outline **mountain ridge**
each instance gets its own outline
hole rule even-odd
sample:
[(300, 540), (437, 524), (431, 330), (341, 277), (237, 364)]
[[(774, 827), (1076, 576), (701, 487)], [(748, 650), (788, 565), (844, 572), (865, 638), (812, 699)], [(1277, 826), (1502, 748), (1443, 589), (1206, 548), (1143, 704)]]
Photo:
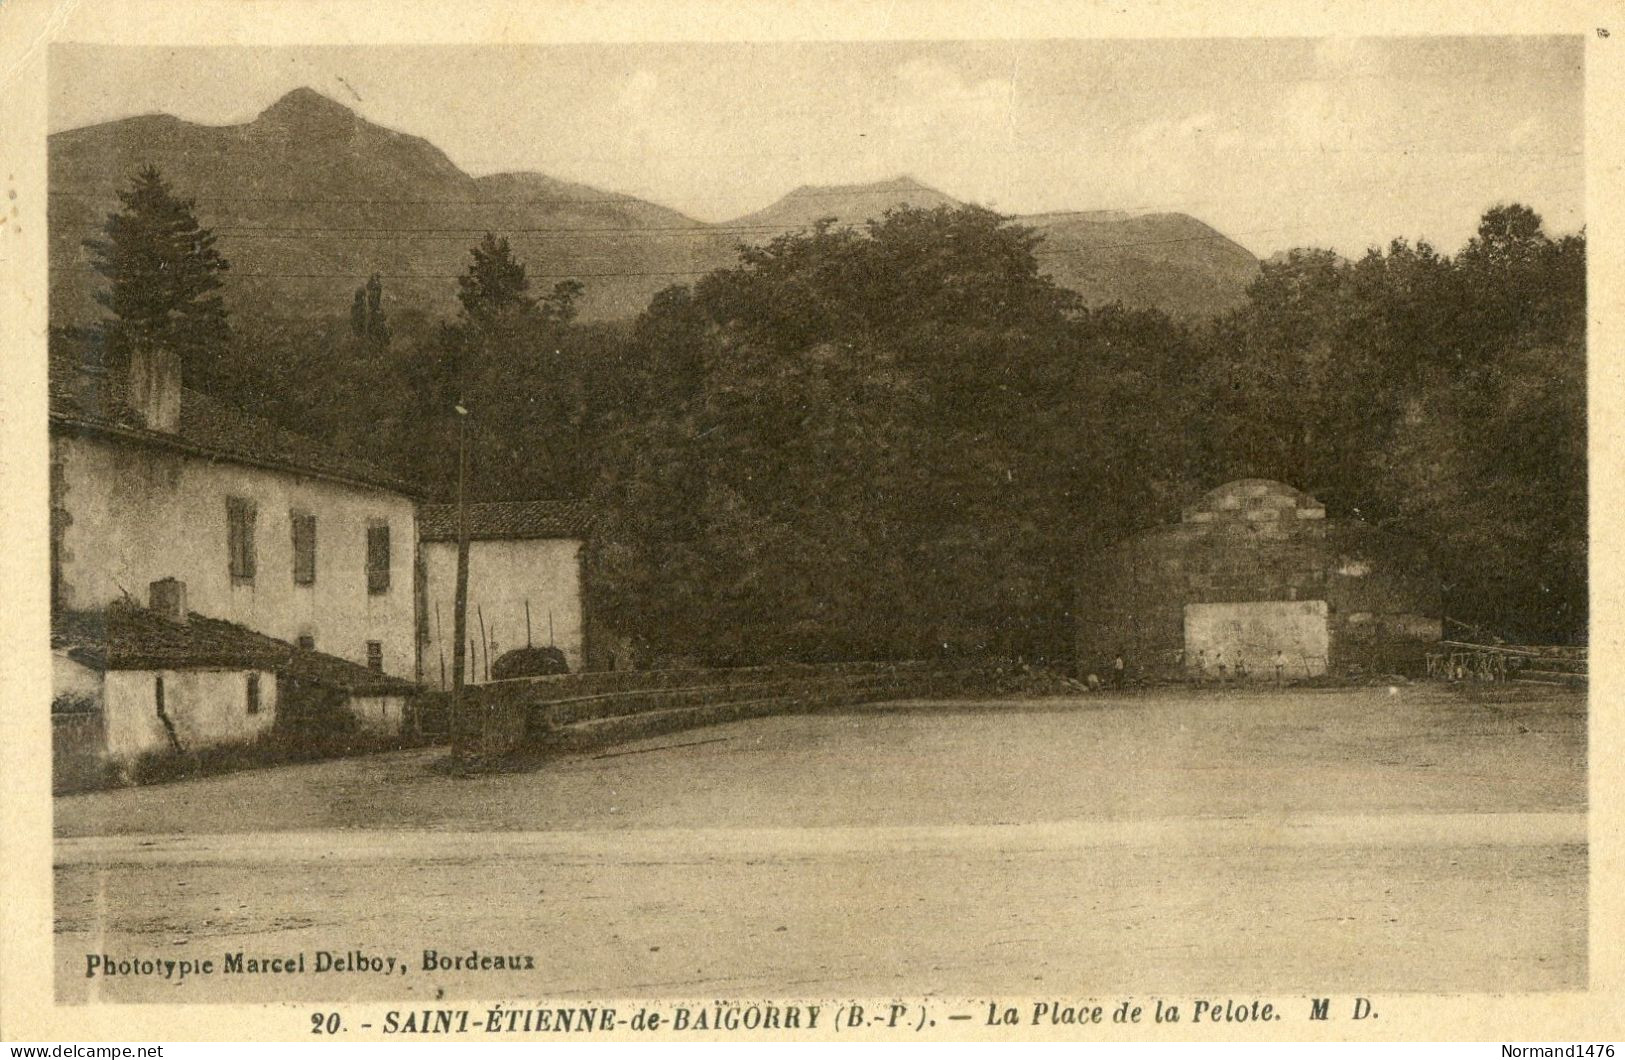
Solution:
[[(234, 312), (271, 316), (330, 316), (346, 312), (354, 287), (374, 272), (384, 275), (387, 298), (444, 314), (454, 309), (455, 277), (466, 265), (468, 250), (486, 230), (507, 235), (540, 291), (570, 277), (583, 281), (582, 318), (631, 318), (661, 289), (736, 263), (736, 247), (809, 227), (826, 216), (854, 225), (896, 206), (955, 206), (960, 201), (906, 174), (868, 183), (799, 186), (763, 208), (723, 222), (706, 223), (667, 206), (526, 169), (471, 176), (430, 140), (374, 123), (314, 89), (290, 90), (247, 122), (208, 126), (157, 112), (56, 132), (49, 137), (51, 316), (55, 324), (84, 324), (101, 316), (92, 294), (98, 282), (81, 242), (97, 236), (104, 215), (118, 208), (116, 193), (142, 164), (156, 164), (180, 196), (195, 199), (200, 222), (216, 231), (221, 252), (234, 263), (226, 295)], [(1259, 266), (1256, 257), (1198, 220), (1182, 214), (1131, 215), (1121, 211), (1058, 211), (1013, 218), (1045, 236), (1037, 251), (1041, 267), (1092, 305), (1116, 301), (1185, 316), (1201, 316), (1236, 305)]]

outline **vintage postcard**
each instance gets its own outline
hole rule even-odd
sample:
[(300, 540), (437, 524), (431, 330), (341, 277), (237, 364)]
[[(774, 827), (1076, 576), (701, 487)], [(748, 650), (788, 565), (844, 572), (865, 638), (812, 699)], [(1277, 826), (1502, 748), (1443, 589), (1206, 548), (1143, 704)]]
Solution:
[(1141, 15), (1097, 5), (471, 5), (15, 3), (2, 5), (5, 391), (4, 918), (0, 1032), (7, 1040), (1462, 1039), (1597, 1045), (1624, 1035), (1617, 632), (1619, 133), (1625, 21), (1614, 6), (1377, 5), (1341, 14), (1184, 4)]

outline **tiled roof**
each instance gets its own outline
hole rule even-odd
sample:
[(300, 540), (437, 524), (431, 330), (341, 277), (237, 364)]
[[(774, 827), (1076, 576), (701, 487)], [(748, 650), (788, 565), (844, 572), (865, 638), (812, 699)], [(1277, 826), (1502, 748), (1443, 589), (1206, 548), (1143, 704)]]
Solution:
[[(579, 499), (479, 503), (467, 505), (470, 539), (579, 539), (585, 537), (591, 528), (592, 518), (587, 502)], [(456, 505), (422, 505), (419, 515), (420, 538), (426, 541), (455, 541), (458, 530)]]
[(190, 451), (207, 457), (361, 484), (415, 496), (422, 491), (394, 473), (189, 388), (182, 391), (179, 429), (173, 433), (149, 430), (125, 403), (122, 373), (84, 367), (78, 350), (55, 348), (50, 354), (49, 409), (53, 424), (105, 433), (139, 442)]
[(191, 612), (186, 623), (172, 622), (150, 610), (126, 603), (115, 603), (103, 611), (68, 612), (57, 615), (52, 621), (52, 647), (66, 650), (76, 661), (105, 670), (232, 668), (269, 670), (308, 683), (359, 694), (408, 694), (416, 689), (411, 682), (371, 670), (364, 666), (314, 650), (303, 649), (238, 625)]

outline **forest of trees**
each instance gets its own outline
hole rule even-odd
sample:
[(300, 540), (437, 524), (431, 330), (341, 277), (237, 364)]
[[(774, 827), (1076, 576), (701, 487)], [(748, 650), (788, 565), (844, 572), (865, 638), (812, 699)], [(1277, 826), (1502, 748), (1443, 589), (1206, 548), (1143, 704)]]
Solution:
[(1265, 263), (1242, 308), (1210, 322), (1179, 323), (1158, 312), (1084, 307), (1037, 270), (1034, 233), (980, 208), (899, 209), (856, 230), (827, 224), (740, 252), (738, 265), (664, 292), (629, 325), (584, 325), (574, 320), (575, 282), (536, 293), (505, 240), (493, 235), (472, 250), (453, 321), (394, 304), (378, 277), (359, 282), (350, 319), (318, 325), (241, 318), (212, 344), (188, 347), (191, 383), (394, 467), (443, 501), (455, 490), (454, 405), (469, 409), (473, 499), (591, 496), (600, 519), (588, 564), (594, 614), (656, 656), (719, 663), (989, 652), (1064, 661), (1076, 558), (1177, 513), (1208, 488), (1237, 477), (1278, 478), (1318, 496), (1330, 509), (1417, 539), (1435, 556), (1450, 617), (1509, 638), (1554, 641), (1586, 636), (1585, 236), (1550, 237), (1533, 211), (1512, 204), (1487, 211), (1475, 236), (1452, 255), (1402, 239), (1353, 261), (1308, 248)]
[(1322, 498), (1333, 515), (1355, 516), (1423, 543), (1437, 560), (1450, 617), (1503, 636), (1549, 641), (1583, 637), (1587, 620), (1584, 236), (1549, 239), (1532, 211), (1511, 205), (1487, 212), (1475, 237), (1453, 257), (1399, 240), (1356, 261), (1309, 249), (1266, 264), (1241, 310), (1209, 323), (1185, 327), (1158, 313), (1084, 308), (1036, 272), (1030, 233), (977, 209), (896, 212), (858, 232), (823, 229), (744, 252), (739, 266), (659, 297), (639, 321), (631, 345), (650, 382), (638, 417), (613, 435), (595, 478), (603, 520), (592, 569), (609, 619), (665, 650), (720, 661), (959, 650), (1065, 658), (1075, 559), (1146, 526), (1176, 519), (1182, 504), (1234, 477), (1279, 478)]

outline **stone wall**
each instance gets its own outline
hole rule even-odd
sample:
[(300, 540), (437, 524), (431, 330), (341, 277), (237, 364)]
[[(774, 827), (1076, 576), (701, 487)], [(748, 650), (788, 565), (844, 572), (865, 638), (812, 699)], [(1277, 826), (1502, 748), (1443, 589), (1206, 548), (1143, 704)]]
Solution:
[(70, 713), (55, 713), (51, 714), (52, 744), (52, 788), (58, 793), (92, 789), (101, 785), (105, 778), (106, 745), (103, 712), (96, 710)]
[[(1327, 520), (1325, 509), (1314, 498), (1283, 483), (1244, 479), (1217, 488), (1184, 512), (1181, 522), (1148, 530), (1084, 559), (1080, 566), (1077, 605), (1076, 665), (1081, 672), (1107, 673), (1114, 653), (1123, 652), (1133, 673), (1156, 677), (1182, 676), (1196, 660), (1186, 658), (1186, 605), (1324, 600), (1330, 650), (1320, 669), (1343, 675), (1353, 670), (1420, 668), (1427, 643), (1439, 639), (1440, 592), (1423, 553), (1414, 545), (1353, 520)], [(1256, 673), (1262, 660), (1250, 661)]]
[(599, 672), (491, 682), (465, 689), (464, 713), (453, 741), (463, 752), (496, 759), (528, 745), (579, 748), (749, 717), (929, 694), (954, 668), (923, 662), (792, 664), (748, 668)]

